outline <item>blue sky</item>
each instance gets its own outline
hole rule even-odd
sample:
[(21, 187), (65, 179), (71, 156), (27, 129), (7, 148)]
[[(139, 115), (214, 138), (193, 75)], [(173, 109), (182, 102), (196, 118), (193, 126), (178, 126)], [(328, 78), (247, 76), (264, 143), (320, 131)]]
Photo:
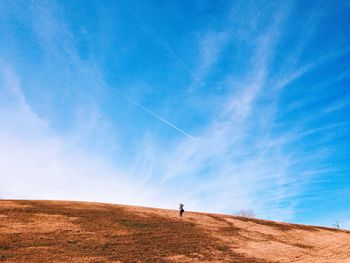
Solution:
[(87, 200), (171, 208), (176, 208), (180, 201), (190, 210), (226, 213), (231, 214), (242, 208), (254, 209), (258, 217), (270, 219), (330, 226), (337, 219), (341, 226), (350, 228), (350, 78), (350, 4), (346, 1), (67, 1), (4, 1), (0, 5), (0, 197), (5, 198), (57, 199)]

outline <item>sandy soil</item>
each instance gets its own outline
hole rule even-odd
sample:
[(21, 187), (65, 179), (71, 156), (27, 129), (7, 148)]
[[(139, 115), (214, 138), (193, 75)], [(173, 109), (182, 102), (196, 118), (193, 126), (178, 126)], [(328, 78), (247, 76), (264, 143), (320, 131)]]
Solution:
[(314, 262), (320, 263), (337, 262), (350, 263), (350, 232), (328, 228), (282, 223), (234, 216), (186, 212), (184, 218), (178, 218), (178, 211), (129, 206), (81, 202), (49, 201), (26, 201), (0, 200), (0, 262), (7, 262), (253, 262)]

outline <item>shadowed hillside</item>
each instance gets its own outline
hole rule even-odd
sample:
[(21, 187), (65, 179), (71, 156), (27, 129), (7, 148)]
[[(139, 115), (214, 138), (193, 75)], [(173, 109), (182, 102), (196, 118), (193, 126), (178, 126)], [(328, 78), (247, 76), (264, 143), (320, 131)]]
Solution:
[(204, 262), (342, 262), (350, 262), (350, 232), (327, 228), (281, 223), (270, 221), (223, 215), (186, 212), (184, 218), (179, 218), (177, 211), (139, 207), (83, 202), (48, 201), (19, 201), (1, 200), (0, 205), (0, 261), (5, 262)]

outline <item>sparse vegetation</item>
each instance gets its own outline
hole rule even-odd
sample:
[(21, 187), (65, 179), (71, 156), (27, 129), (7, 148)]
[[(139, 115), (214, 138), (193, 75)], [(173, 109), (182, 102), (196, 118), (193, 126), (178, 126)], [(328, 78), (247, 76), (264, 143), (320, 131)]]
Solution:
[(338, 229), (340, 229), (339, 222), (337, 220), (335, 224), (332, 225), (334, 226)]
[(250, 218), (254, 218), (256, 217), (255, 212), (251, 209), (242, 209), (236, 213), (236, 215), (245, 217)]

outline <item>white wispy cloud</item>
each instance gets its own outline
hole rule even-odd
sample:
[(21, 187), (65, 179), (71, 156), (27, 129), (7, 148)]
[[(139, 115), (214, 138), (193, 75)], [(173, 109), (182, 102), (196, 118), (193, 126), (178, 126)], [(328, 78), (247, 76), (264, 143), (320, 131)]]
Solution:
[(206, 80), (206, 78), (210, 71), (215, 65), (218, 61), (223, 50), (225, 46), (228, 42), (229, 36), (229, 32), (222, 31), (224, 32), (210, 32), (205, 34), (204, 36), (200, 37), (199, 46), (199, 55), (198, 64), (196, 68), (192, 73), (192, 82), (187, 90), (190, 92), (194, 92), (202, 86)]
[[(79, 137), (84, 136), (77, 130), (66, 136), (61, 135), (52, 130), (47, 122), (38, 116), (30, 107), (21, 89), (20, 79), (8, 65), (2, 63), (0, 71), (1, 86), (1, 95), (7, 98), (7, 104), (1, 104), (0, 111), (0, 121), (7, 124), (0, 129), (0, 178), (1, 186), (0, 197), (11, 198), (86, 200), (164, 207), (169, 207), (169, 201), (174, 205), (178, 202), (175, 197), (170, 195), (165, 200), (161, 198), (162, 189), (158, 189), (156, 185), (149, 182), (154, 164), (152, 158), (152, 146), (142, 146), (144, 150), (141, 156), (136, 159), (135, 166), (137, 170), (118, 168), (97, 153), (88, 152), (82, 148)], [(97, 130), (97, 126), (92, 129)]]
[[(67, 128), (63, 135), (52, 128), (52, 119), (47, 120), (37, 114), (27, 101), (23, 88), (30, 91), (30, 87), (21, 87), (20, 77), (11, 66), (4, 61), (1, 65), (1, 92), (7, 95), (0, 111), (1, 121), (7, 124), (0, 129), (0, 173), (1, 186), (0, 195), (9, 198), (72, 199), (112, 202), (164, 207), (177, 204), (178, 200), (175, 192), (169, 193), (155, 184), (152, 172), (156, 164), (152, 152), (152, 145), (145, 140), (145, 144), (138, 149), (139, 154), (133, 160), (129, 160), (129, 165), (122, 168), (110, 161), (122, 158), (124, 150), (119, 147), (118, 129), (112, 121), (103, 114), (95, 96), (116, 93), (104, 81), (97, 65), (92, 60), (83, 61), (80, 57), (75, 45), (76, 41), (73, 34), (63, 18), (63, 12), (58, 4), (53, 1), (50, 5), (43, 3), (34, 3), (29, 6), (31, 16), (19, 17), (21, 23), (30, 24), (43, 51), (50, 65), (57, 65), (64, 80), (58, 92), (64, 95), (67, 100), (74, 101), (69, 105), (65, 105), (73, 121), (71, 126)], [(164, 118), (121, 93), (117, 93), (128, 101), (190, 138), (192, 136)], [(115, 147), (113, 158), (105, 156), (106, 145), (108, 149)], [(53, 100), (55, 96), (54, 90), (51, 95)], [(89, 148), (92, 143), (94, 152)], [(88, 84), (88, 89), (83, 86)]]
[[(271, 77), (270, 69), (276, 46), (283, 31), (283, 25), (288, 17), (289, 9), (285, 8), (275, 14), (273, 23), (263, 34), (255, 38), (255, 51), (249, 59), (251, 63), (251, 69), (247, 74), (247, 78), (236, 82), (231, 96), (223, 107), (221, 115), (215, 120), (201, 133), (196, 135), (197, 141), (182, 140), (168, 158), (162, 162), (165, 163), (163, 181), (168, 182), (184, 181), (180, 188), (182, 192), (188, 191), (186, 185), (190, 185), (191, 199), (201, 196), (202, 203), (196, 204), (200, 210), (209, 207), (215, 207), (216, 211), (236, 211), (243, 207), (249, 207), (255, 209), (259, 215), (279, 219), (287, 219), (292, 217), (296, 202), (292, 201), (302, 190), (302, 181), (307, 182), (309, 176), (298, 175), (290, 173), (291, 167), (296, 163), (295, 156), (299, 156), (297, 150), (286, 152), (285, 147), (295, 139), (295, 134), (284, 134), (272, 135), (270, 131), (274, 123), (275, 116), (278, 109), (276, 105), (281, 88), (307, 73), (311, 67), (307, 66), (295, 71), (290, 76), (288, 72)], [(212, 50), (208, 58), (198, 70), (203, 80), (210, 68), (216, 61), (224, 45), (219, 41), (208, 47)], [(297, 57), (287, 62), (293, 64)], [(225, 36), (225, 42), (233, 41)], [(288, 64), (290, 70), (296, 70)], [(262, 104), (264, 100), (269, 102)], [(304, 39), (300, 40), (305, 43)]]

